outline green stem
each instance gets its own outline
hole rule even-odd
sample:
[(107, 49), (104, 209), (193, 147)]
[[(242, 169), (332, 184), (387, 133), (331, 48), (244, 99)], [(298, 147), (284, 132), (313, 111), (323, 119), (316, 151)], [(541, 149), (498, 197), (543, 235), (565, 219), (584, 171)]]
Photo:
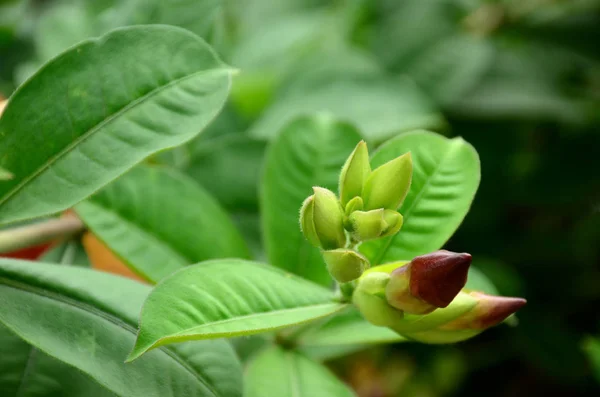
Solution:
[(60, 218), (23, 226), (11, 229), (0, 230), (0, 253), (10, 252), (29, 247), (60, 239), (66, 239), (84, 230), (84, 224), (76, 217), (71, 215)]

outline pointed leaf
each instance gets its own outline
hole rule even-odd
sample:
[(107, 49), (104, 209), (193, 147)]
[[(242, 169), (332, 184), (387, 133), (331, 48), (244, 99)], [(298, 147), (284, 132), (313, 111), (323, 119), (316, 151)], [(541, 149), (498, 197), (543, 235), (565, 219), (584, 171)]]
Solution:
[(480, 182), (480, 167), (479, 158), (475, 149), (461, 138), (448, 139), (440, 135), (422, 130), (402, 135), (387, 142), (372, 157), (372, 166), (376, 167), (411, 150), (413, 161), (413, 174), (411, 187), (407, 196), (398, 211), (404, 216), (404, 222), (399, 234), (379, 240), (366, 242), (359, 249), (370, 259), (373, 266), (383, 263), (401, 260), (409, 260), (416, 256), (428, 253), (440, 249), (456, 230), (468, 212)]
[(111, 392), (80, 371), (38, 350), (21, 339), (7, 328), (0, 324), (0, 395), (7, 397), (28, 397), (45, 396), (78, 397), (83, 396), (106, 397), (116, 396)]
[(312, 246), (301, 233), (298, 218), (303, 201), (312, 193), (312, 186), (319, 186), (335, 191), (337, 187), (340, 170), (360, 139), (358, 132), (351, 126), (336, 121), (324, 115), (316, 117), (306, 117), (298, 119), (287, 126), (268, 149), (263, 179), (261, 201), (265, 241), (269, 262), (273, 265), (325, 285), (333, 283), (326, 269), (318, 249)]
[(89, 199), (77, 205), (74, 209), (92, 232), (138, 274), (148, 281), (155, 282), (183, 267), (204, 260), (222, 257), (249, 257), (249, 252), (243, 239), (228, 216), (215, 200), (191, 179), (176, 171), (164, 168), (142, 166), (134, 169)]
[(139, 26), (116, 30), (98, 39), (85, 41), (50, 61), (14, 93), (0, 121), (0, 165), (13, 173), (15, 178), (0, 184), (0, 224), (55, 213), (76, 204), (154, 152), (181, 144), (198, 134), (219, 112), (228, 94), (231, 70), (222, 63), (203, 40), (179, 28), (164, 26)]
[(231, 347), (224, 341), (207, 341), (158, 349), (133, 364), (125, 364), (124, 360), (134, 341), (137, 316), (151, 287), (124, 278), (83, 268), (67, 267), (32, 262), (2, 259), (0, 263), (0, 321), (22, 338), (40, 350), (84, 372), (117, 395), (123, 397), (145, 397), (153, 395), (168, 397), (182, 396), (217, 397), (241, 396), (241, 367)]
[(268, 265), (236, 259), (221, 259), (204, 262), (184, 269), (168, 277), (155, 287), (144, 305), (140, 319), (140, 328), (136, 344), (128, 360), (133, 360), (145, 352), (158, 346), (182, 341), (248, 335), (282, 328), (327, 316), (348, 306), (333, 301), (334, 295), (332, 291)]
[(352, 397), (356, 394), (346, 385), (338, 379), (323, 365), (313, 361), (298, 352), (284, 350), (278, 347), (271, 347), (261, 352), (249, 363), (245, 376), (244, 397), (263, 397), (267, 396), (290, 397), (311, 397), (316, 396), (339, 397)]

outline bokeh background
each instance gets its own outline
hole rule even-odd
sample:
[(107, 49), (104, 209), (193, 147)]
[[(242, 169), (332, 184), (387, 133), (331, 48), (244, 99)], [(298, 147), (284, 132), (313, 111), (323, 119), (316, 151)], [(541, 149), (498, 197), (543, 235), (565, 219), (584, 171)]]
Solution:
[(482, 183), (469, 216), (446, 248), (473, 253), (475, 266), (492, 279), (502, 294), (527, 297), (529, 304), (518, 314), (518, 327), (500, 326), (462, 344), (442, 347), (408, 344), (371, 348), (331, 362), (330, 366), (364, 397), (411, 396), (600, 396), (600, 2), (596, 0), (304, 0), (0, 0), (0, 95), (5, 98), (47, 60), (77, 42), (121, 26), (150, 23), (179, 25), (209, 40), (225, 61), (239, 69), (228, 105), (211, 127), (188, 145), (159, 155), (152, 160), (178, 166), (203, 184), (230, 211), (261, 259), (257, 188), (265, 146), (282, 125), (297, 115), (326, 110), (357, 125), (372, 145), (414, 128), (426, 128), (450, 136), (462, 136), (476, 147), (482, 160)]

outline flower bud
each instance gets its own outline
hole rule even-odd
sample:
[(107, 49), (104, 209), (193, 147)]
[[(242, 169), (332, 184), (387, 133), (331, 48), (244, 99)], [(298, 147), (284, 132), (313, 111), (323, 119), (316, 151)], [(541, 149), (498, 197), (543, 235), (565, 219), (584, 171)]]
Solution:
[(477, 303), (473, 309), (451, 322), (444, 325), (441, 329), (446, 330), (483, 330), (499, 324), (526, 304), (526, 300), (522, 298), (494, 296), (474, 291), (469, 294), (476, 299)]
[(323, 257), (329, 272), (335, 280), (341, 283), (344, 283), (352, 281), (360, 277), (364, 271), (369, 267), (369, 262), (364, 256), (352, 250), (346, 249), (336, 249), (336, 250), (323, 251)]
[(403, 222), (402, 215), (395, 211), (380, 209), (368, 211), (354, 211), (349, 215), (347, 225), (354, 239), (358, 241), (365, 241), (383, 237), (397, 233), (401, 227)]
[(362, 197), (365, 205), (365, 209), (369, 210), (381, 208), (395, 210), (399, 207), (408, 192), (410, 186), (412, 175), (412, 160), (410, 152), (401, 156), (382, 165), (370, 173), (365, 183), (362, 193)]
[(434, 329), (428, 331), (424, 331), (416, 333), (407, 333), (401, 334), (406, 338), (423, 343), (434, 344), (447, 344), (460, 342), (471, 338), (482, 332), (481, 330), (459, 330), (453, 331)]
[(389, 327), (402, 320), (404, 316), (402, 312), (388, 305), (383, 295), (386, 285), (389, 280), (389, 274), (380, 272), (372, 272), (360, 278), (356, 289), (353, 294), (353, 302), (366, 320), (375, 325), (380, 326), (385, 326)]
[(313, 187), (314, 195), (306, 199), (301, 209), (300, 218), (300, 223), (302, 231), (311, 244), (324, 249), (336, 249), (344, 246), (346, 242), (346, 236), (343, 227), (343, 213), (335, 194), (326, 189), (318, 187)]
[(340, 199), (343, 207), (345, 207), (349, 201), (356, 197), (361, 196), (364, 184), (370, 173), (370, 169), (369, 156), (367, 146), (364, 141), (360, 141), (345, 163), (340, 173), (339, 186)]
[(437, 308), (447, 307), (465, 285), (471, 260), (471, 255), (464, 253), (460, 254), (442, 250), (416, 257), (407, 265), (396, 269), (392, 272), (390, 281), (386, 290), (386, 296), (390, 305), (398, 309), (414, 314), (425, 314), (431, 312)]

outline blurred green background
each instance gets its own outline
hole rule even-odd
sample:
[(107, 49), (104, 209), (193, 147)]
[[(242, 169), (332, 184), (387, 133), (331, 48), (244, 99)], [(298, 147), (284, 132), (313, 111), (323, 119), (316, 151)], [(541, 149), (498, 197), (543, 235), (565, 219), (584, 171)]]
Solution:
[(226, 62), (240, 69), (227, 107), (209, 129), (188, 145), (156, 156), (153, 160), (179, 167), (202, 183), (230, 211), (261, 259), (257, 190), (265, 145), (289, 119), (302, 114), (326, 111), (355, 124), (373, 146), (394, 135), (416, 128), (430, 129), (451, 136), (462, 136), (476, 147), (482, 160), (482, 183), (469, 216), (446, 248), (473, 253), (475, 266), (493, 280), (502, 294), (527, 297), (529, 304), (519, 312), (519, 327), (498, 327), (462, 344), (440, 347), (410, 344), (372, 348), (331, 362), (331, 367), (365, 397), (408, 396), (526, 396), (537, 395), (600, 396), (600, 0), (337, 0), (0, 0), (0, 96), (5, 97), (46, 61), (77, 42), (121, 26), (151, 23), (179, 25), (209, 40)]

